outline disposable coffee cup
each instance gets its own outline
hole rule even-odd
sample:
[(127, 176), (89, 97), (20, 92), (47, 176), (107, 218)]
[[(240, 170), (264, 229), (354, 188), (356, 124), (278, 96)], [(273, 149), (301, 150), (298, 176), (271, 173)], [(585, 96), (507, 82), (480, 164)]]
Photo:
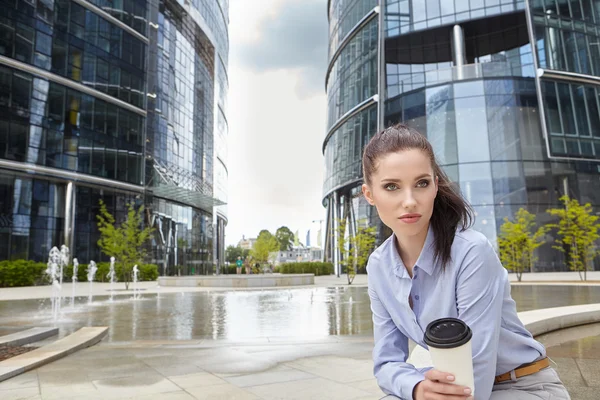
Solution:
[(459, 385), (469, 387), (472, 391), (471, 396), (474, 396), (474, 380), (472, 356), (472, 346), (471, 344), (472, 332), (468, 325), (459, 319), (453, 318), (443, 318), (432, 321), (427, 327), (424, 336), (424, 342), (428, 345), (434, 369), (454, 375), (455, 379), (453, 383)]

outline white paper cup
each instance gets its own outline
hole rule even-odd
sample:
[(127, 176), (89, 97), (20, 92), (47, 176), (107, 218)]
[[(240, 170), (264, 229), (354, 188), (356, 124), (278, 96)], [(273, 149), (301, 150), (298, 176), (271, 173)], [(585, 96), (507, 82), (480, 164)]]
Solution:
[(431, 322), (427, 327), (424, 336), (424, 340), (429, 349), (434, 368), (440, 371), (452, 374), (455, 378), (454, 384), (465, 386), (470, 388), (472, 392), (471, 397), (475, 395), (471, 342), (472, 332), (470, 328), (461, 320), (454, 318), (442, 318)]

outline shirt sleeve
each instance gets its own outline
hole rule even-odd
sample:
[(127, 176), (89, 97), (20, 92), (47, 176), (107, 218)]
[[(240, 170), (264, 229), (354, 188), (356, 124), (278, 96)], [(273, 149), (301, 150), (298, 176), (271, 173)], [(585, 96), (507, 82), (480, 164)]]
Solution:
[(374, 363), (374, 374), (381, 389), (387, 394), (391, 394), (407, 400), (413, 400), (413, 391), (416, 384), (425, 379), (424, 374), (430, 368), (416, 369), (413, 365), (406, 363), (408, 355), (408, 339), (397, 327), (391, 317), (373, 289), (369, 286), (368, 294), (370, 298), (373, 317), (374, 341), (373, 357)]
[(458, 314), (458, 318), (464, 321), (473, 331), (472, 347), (475, 387), (474, 394), (477, 399), (486, 399), (490, 398), (496, 372), (497, 356), (499, 349), (499, 341), (502, 307), (505, 286), (507, 282), (507, 275), (490, 243), (486, 239), (482, 239), (480, 243), (476, 243), (467, 253), (462, 263), (457, 279), (457, 286), (456, 290)]

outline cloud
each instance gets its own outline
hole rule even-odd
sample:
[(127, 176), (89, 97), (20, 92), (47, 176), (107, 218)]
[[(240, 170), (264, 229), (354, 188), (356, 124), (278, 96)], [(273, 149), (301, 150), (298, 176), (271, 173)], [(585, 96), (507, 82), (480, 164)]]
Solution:
[(279, 4), (271, 9), (269, 13), (263, 14), (254, 27), (255, 31), (248, 35), (248, 39), (240, 43), (241, 47), (232, 52), (234, 62), (257, 72), (265, 72), (279, 70), (294, 70), (299, 77), (296, 87), (296, 93), (303, 98), (316, 94), (324, 93), (324, 82), (327, 65), (328, 37), (328, 23), (325, 2), (318, 0), (289, 0)]

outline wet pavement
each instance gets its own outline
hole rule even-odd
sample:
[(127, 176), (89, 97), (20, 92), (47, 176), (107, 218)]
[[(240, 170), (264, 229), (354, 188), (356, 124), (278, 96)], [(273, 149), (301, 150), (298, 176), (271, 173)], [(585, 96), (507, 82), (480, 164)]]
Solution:
[[(131, 294), (114, 296), (112, 301), (106, 296), (95, 296), (90, 305), (86, 296), (63, 300), (63, 313), (57, 324), (63, 336), (83, 326), (109, 326), (109, 336), (100, 344), (1, 383), (0, 398), (4, 400), (23, 399), (166, 399), (379, 399), (382, 395), (373, 377), (371, 354), (373, 344), (371, 318), (367, 288), (363, 284), (355, 286), (316, 287), (269, 290), (244, 290), (145, 292), (136, 300), (131, 300)], [(568, 329), (540, 336), (574, 400), (600, 399), (600, 324)], [(511, 289), (519, 311), (600, 302), (600, 286), (559, 286), (518, 284)], [(0, 331), (8, 333), (34, 326), (54, 325), (49, 315), (50, 299), (0, 301)]]
[[(50, 318), (51, 300), (44, 299), (0, 301), (0, 330), (9, 331), (19, 330), (35, 326), (58, 326), (61, 337), (71, 333), (84, 326), (109, 326), (108, 342), (124, 342), (138, 340), (227, 340), (240, 342), (265, 338), (287, 338), (292, 337), (321, 338), (333, 335), (372, 335), (370, 304), (366, 287), (330, 287), (320, 287), (277, 290), (212, 291), (169, 293), (144, 293), (136, 300), (132, 300), (131, 295), (115, 295), (112, 302), (108, 296), (95, 297), (90, 305), (87, 297), (76, 297), (74, 306), (69, 298), (63, 299), (62, 315), (56, 323)], [(512, 287), (512, 293), (517, 305), (518, 311), (593, 303), (600, 303), (600, 286), (550, 286), (521, 285)]]
[(537, 337), (547, 348), (548, 356), (556, 363), (555, 367), (573, 399), (590, 400), (600, 398), (600, 324), (592, 324), (578, 327), (565, 329)]

